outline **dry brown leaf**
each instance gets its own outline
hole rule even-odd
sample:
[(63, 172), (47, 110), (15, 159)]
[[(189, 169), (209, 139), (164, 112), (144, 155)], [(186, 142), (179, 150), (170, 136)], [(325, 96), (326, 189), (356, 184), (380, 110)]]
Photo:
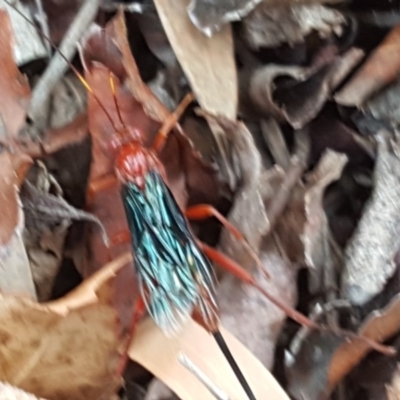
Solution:
[[(25, 217), (24, 241), (28, 255), (39, 302), (48, 301), (52, 292), (54, 281), (58, 273), (63, 257), (64, 242), (69, 228), (73, 220), (93, 222), (103, 231), (102, 223), (92, 215), (73, 207), (64, 200), (61, 190), (54, 178), (49, 174), (43, 164), (38, 163), (35, 185), (26, 180), (22, 186), (20, 194)], [(53, 187), (57, 196), (49, 192)], [(104, 239), (108, 238), (105, 231)]]
[(131, 259), (131, 254), (126, 254), (107, 265), (76, 289), (60, 300), (41, 305), (23, 297), (1, 296), (0, 317), (1, 321), (0, 335), (3, 339), (0, 348), (0, 360), (2, 367), (0, 371), (0, 379), (8, 382), (38, 396), (42, 396), (54, 400), (70, 400), (108, 399), (121, 383), (114, 374), (119, 355), (117, 350), (121, 340), (117, 314), (112, 304), (112, 291), (110, 286), (114, 277)]
[(232, 31), (229, 25), (209, 39), (196, 29), (190, 21), (186, 11), (188, 0), (156, 0), (155, 4), (162, 23), (177, 58), (189, 81), (199, 103), (205, 111), (232, 119), (236, 118), (238, 94), (236, 68), (234, 59)]
[(327, 238), (326, 236), (328, 227), (327, 218), (322, 207), (322, 197), (327, 186), (339, 178), (347, 161), (347, 157), (345, 155), (329, 150), (324, 154), (316, 168), (307, 176), (307, 182), (305, 185), (299, 184), (292, 193), (291, 199), (285, 212), (280, 221), (278, 221), (276, 230), (281, 240), (281, 245), (289, 259), (294, 263), (300, 265), (306, 265), (311, 268), (315, 273), (323, 267), (326, 260), (325, 247)]
[[(290, 365), (288, 370), (289, 390), (295, 398), (300, 398), (305, 395), (308, 400), (321, 400), (328, 399), (331, 392), (335, 387), (371, 350), (369, 346), (364, 340), (355, 338), (351, 340), (336, 336), (332, 333), (323, 334), (315, 331), (310, 333), (302, 343), (296, 355), (294, 363)], [(400, 295), (396, 295), (384, 309), (373, 311), (366, 319), (358, 331), (358, 334), (379, 342), (383, 342), (400, 331)]]
[(142, 106), (147, 116), (158, 123), (163, 123), (170, 114), (169, 110), (165, 107), (142, 80), (136, 63), (131, 52), (129, 43), (127, 37), (127, 31), (124, 18), (123, 13), (119, 12), (114, 20), (114, 24), (112, 30), (115, 34), (115, 42), (122, 54), (122, 62), (128, 78), (127, 82), (131, 92), (134, 97)]
[[(167, 338), (155, 325), (150, 319), (146, 319), (139, 326), (129, 351), (130, 358), (142, 365), (170, 387), (182, 400), (215, 400), (214, 396), (205, 388), (201, 382), (179, 363), (178, 358), (180, 353), (186, 355), (215, 385), (228, 395), (230, 399), (241, 400), (247, 399), (243, 390), (211, 335), (193, 321), (189, 321), (180, 334), (173, 338)], [(259, 399), (289, 400), (287, 395), (264, 366), (233, 336), (228, 331), (221, 327), (221, 331), (230, 349), (239, 365), (255, 395)]]
[(368, 59), (350, 81), (346, 84), (344, 88), (334, 96), (336, 102), (342, 105), (359, 107), (375, 93), (393, 81), (397, 78), (400, 70), (399, 42), (400, 32), (400, 26), (396, 26), (388, 35), (385, 39), (373, 52)]
[(4, 10), (0, 9), (0, 49), (1, 47), (0, 59), (0, 139), (14, 139), (25, 122), (26, 110), (30, 97), (30, 89), (27, 78), (21, 74), (13, 58), (13, 43), (14, 39), (11, 24), (8, 13)]
[[(361, 50), (353, 48), (341, 56), (326, 60), (323, 64), (307, 68), (292, 66), (267, 65), (256, 70), (250, 78), (248, 93), (253, 104), (264, 114), (271, 115), (283, 121), (287, 121), (296, 129), (300, 129), (317, 116), (328, 99), (332, 91), (348, 74), (361, 59), (364, 55)], [(289, 83), (277, 85), (274, 81), (279, 77), (291, 78)]]

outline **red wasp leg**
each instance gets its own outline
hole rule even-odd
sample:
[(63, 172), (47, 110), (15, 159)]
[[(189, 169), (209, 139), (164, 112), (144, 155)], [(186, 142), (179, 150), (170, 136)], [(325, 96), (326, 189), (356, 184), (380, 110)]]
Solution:
[(174, 127), (188, 106), (195, 98), (193, 93), (188, 93), (183, 99), (174, 112), (170, 114), (170, 115), (163, 124), (156, 137), (153, 144), (153, 148), (156, 153), (160, 152), (170, 132)]
[(131, 243), (131, 235), (129, 231), (127, 230), (125, 231), (123, 231), (119, 232), (111, 237), (110, 240), (111, 245), (116, 246), (121, 244), (130, 243)]
[(267, 278), (271, 276), (269, 274), (265, 269), (261, 261), (255, 252), (238, 229), (231, 223), (216, 209), (210, 205), (204, 204), (199, 204), (201, 205), (192, 206), (186, 209), (185, 213), (186, 217), (190, 220), (198, 220), (205, 219), (210, 217), (214, 217), (227, 229), (233, 234), (235, 238), (241, 242), (262, 272), (266, 274)]
[(270, 301), (283, 311), (292, 319), (303, 326), (314, 329), (318, 329), (318, 325), (304, 315), (284, 303), (269, 293), (258, 284), (250, 273), (244, 269), (234, 261), (220, 252), (201, 242), (198, 242), (201, 248), (208, 257), (226, 270), (234, 275), (244, 282), (254, 287)]
[(115, 373), (117, 377), (120, 377), (123, 373), (127, 363), (129, 356), (129, 350), (138, 322), (145, 312), (145, 305), (143, 299), (139, 295), (134, 304), (132, 318), (131, 323), (128, 334), (127, 342), (120, 361), (119, 362)]
[(296, 310), (281, 301), (269, 293), (258, 284), (250, 274), (234, 261), (228, 257), (204, 243), (197, 241), (198, 244), (206, 255), (212, 260), (244, 282), (254, 287), (270, 301), (279, 308), (286, 313), (287, 316), (301, 325), (311, 329), (334, 333), (339, 336), (345, 337), (348, 339), (361, 340), (373, 349), (387, 355), (395, 354), (395, 350), (391, 346), (387, 346), (363, 335), (358, 334), (354, 332), (339, 328), (332, 328), (318, 324)]
[(95, 180), (89, 185), (88, 192), (88, 200), (90, 203), (94, 195), (95, 194), (104, 190), (112, 188), (118, 185), (118, 181), (116, 177), (115, 176), (110, 174), (106, 176), (99, 179)]

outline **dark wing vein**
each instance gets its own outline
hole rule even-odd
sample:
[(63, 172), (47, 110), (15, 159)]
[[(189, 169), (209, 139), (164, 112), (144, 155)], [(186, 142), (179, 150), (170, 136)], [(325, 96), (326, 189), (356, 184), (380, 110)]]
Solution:
[(135, 264), (141, 293), (149, 313), (159, 327), (167, 333), (174, 333), (191, 313), (194, 306), (198, 306), (207, 322), (214, 317), (215, 304), (214, 283), (210, 262), (202, 253), (189, 229), (186, 219), (182, 214), (174, 198), (158, 173), (153, 171), (146, 176), (145, 186), (142, 190), (132, 183), (125, 184), (122, 189), (122, 197), (132, 238)]

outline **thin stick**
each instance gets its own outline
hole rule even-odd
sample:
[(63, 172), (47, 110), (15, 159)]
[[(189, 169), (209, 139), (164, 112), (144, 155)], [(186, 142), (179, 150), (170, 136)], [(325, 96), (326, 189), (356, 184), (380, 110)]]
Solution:
[[(56, 53), (50, 62), (46, 70), (33, 90), (30, 106), (28, 112), (29, 117), (36, 123), (39, 129), (45, 128), (45, 126), (39, 126), (45, 122), (40, 120), (40, 115), (43, 107), (53, 90), (56, 84), (68, 69), (69, 66), (65, 59), (71, 60), (76, 52), (76, 44), (96, 17), (99, 6), (99, 0), (86, 0), (80, 9), (73, 22), (69, 28), (59, 48), (59, 52)], [(64, 54), (63, 58), (60, 53)]]
[[(46, 14), (45, 13), (43, 7), (42, 0), (35, 0), (35, 3), (38, 11), (38, 15), (39, 23), (43, 32), (46, 36), (50, 37), (50, 33)], [(48, 55), (49, 60), (51, 57), (51, 45), (46, 41), (44, 41)]]
[[(53, 82), (53, 87), (59, 78), (57, 78), (54, 83), (54, 75), (49, 69), (55, 69), (54, 64), (61, 65), (62, 68), (70, 67), (80, 81), (88, 91), (94, 98), (108, 118), (115, 131), (117, 130), (111, 117), (106, 108), (94, 92), (84, 77), (73, 65), (70, 60), (44, 33), (38, 30), (38, 32), (53, 48), (57, 53), (51, 62), (35, 89), (40, 102), (40, 97), (43, 92), (38, 89), (39, 84), (43, 86), (43, 82), (47, 84), (47, 81)], [(98, 6), (95, 13), (89, 6), (94, 7), (93, 2), (98, 0), (86, 0), (88, 4), (85, 3), (81, 8), (65, 37), (61, 45), (62, 46), (69, 47), (72, 52), (74, 51), (74, 47), (81, 34), (82, 25), (85, 21), (87, 26), (89, 24), (89, 18), (85, 14), (87, 10), (92, 11), (91, 22), (96, 17)], [(21, 12), (17, 9), (7, 0), (2, 0), (11, 7), (24, 19), (33, 26), (35, 25)], [(38, 130), (45, 127), (40, 125), (45, 121), (39, 121), (37, 120), (39, 113), (36, 113), (36, 120), (30, 110), (28, 114), (35, 123)], [(34, 105), (36, 100), (34, 102), (35, 90), (31, 100), (31, 109)], [(46, 95), (50, 96), (52, 88)], [(48, 100), (42, 96), (42, 100)], [(64, 70), (60, 76), (65, 72)], [(37, 106), (34, 107), (38, 110)], [(48, 77), (45, 77), (46, 73)]]
[(195, 365), (184, 353), (180, 353), (178, 357), (178, 361), (202, 383), (217, 400), (230, 400), (229, 396), (212, 382), (209, 377), (206, 376), (204, 372), (200, 370), (200, 368)]

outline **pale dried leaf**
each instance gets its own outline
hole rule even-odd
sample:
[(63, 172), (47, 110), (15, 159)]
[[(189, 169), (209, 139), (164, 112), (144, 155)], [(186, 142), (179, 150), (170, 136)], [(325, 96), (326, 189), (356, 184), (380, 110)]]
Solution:
[[(239, 400), (246, 400), (247, 397), (211, 335), (193, 321), (189, 321), (180, 334), (173, 338), (167, 338), (150, 319), (145, 319), (139, 326), (129, 351), (130, 358), (142, 365), (170, 387), (182, 400), (215, 400), (215, 398), (194, 376), (179, 363), (178, 358), (180, 353), (185, 354), (212, 382), (232, 399)], [(221, 327), (221, 331), (231, 351), (239, 365), (255, 395), (259, 399), (289, 400), (287, 395), (267, 370), (246, 348), (225, 329)]]
[(56, 400), (77, 399), (109, 399), (121, 383), (114, 373), (119, 357), (117, 349), (121, 341), (117, 312), (112, 304), (111, 284), (113, 276), (131, 260), (131, 255), (124, 255), (103, 268), (66, 297), (51, 303), (39, 304), (23, 297), (1, 296), (0, 317), (0, 334), (3, 339), (0, 348), (0, 360), (2, 367), (0, 371), (0, 379), (8, 382), (34, 394)]
[(156, 0), (155, 2), (160, 18), (173, 49), (189, 81), (198, 101), (204, 110), (214, 114), (224, 116), (235, 120), (236, 115), (238, 92), (237, 83), (236, 68), (234, 60), (232, 32), (228, 25), (220, 32), (211, 38), (207, 38), (192, 25), (186, 12), (188, 0)]

